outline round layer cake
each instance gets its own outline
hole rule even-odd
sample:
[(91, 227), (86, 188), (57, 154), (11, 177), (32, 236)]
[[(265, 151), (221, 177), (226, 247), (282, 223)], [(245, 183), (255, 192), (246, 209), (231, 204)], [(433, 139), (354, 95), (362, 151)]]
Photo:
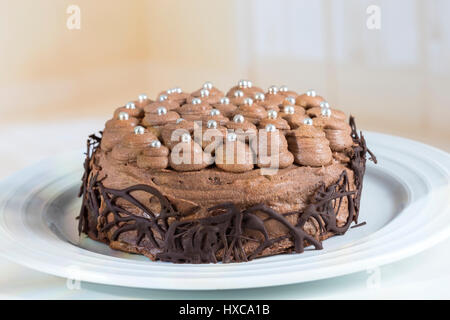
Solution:
[(376, 161), (368, 149), (362, 134), (357, 132), (353, 116), (347, 121), (345, 114), (334, 108), (313, 90), (300, 94), (284, 86), (278, 87), (272, 86), (265, 92), (247, 80), (242, 80), (225, 93), (208, 82), (193, 93), (184, 93), (179, 87), (161, 92), (154, 101), (143, 95), (121, 107), (117, 108), (101, 133), (89, 137), (81, 189), (82, 206), (79, 218), (79, 232), (87, 234), (91, 238), (108, 244), (111, 248), (144, 255), (151, 259), (180, 263), (244, 262), (259, 257), (285, 253), (302, 253), (307, 246), (322, 249), (322, 241), (334, 235), (344, 234), (353, 222), (357, 223), (367, 153)]

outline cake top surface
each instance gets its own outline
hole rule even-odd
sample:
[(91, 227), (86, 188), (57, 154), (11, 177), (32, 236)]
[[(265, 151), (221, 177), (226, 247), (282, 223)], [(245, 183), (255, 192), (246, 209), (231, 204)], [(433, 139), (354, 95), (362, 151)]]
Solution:
[(270, 170), (292, 166), (310, 166), (317, 167), (329, 165), (338, 154), (343, 155), (351, 151), (353, 144), (350, 127), (343, 112), (331, 107), (327, 101), (313, 90), (301, 94), (284, 86), (272, 86), (265, 90), (253, 85), (250, 80), (242, 80), (227, 91), (222, 91), (210, 82), (206, 82), (197, 90), (191, 93), (184, 92), (179, 88), (173, 88), (162, 92), (153, 100), (143, 93), (137, 99), (115, 109), (112, 119), (106, 122), (100, 150), (117, 163), (131, 163), (143, 169), (154, 170), (197, 171), (214, 166), (226, 172), (240, 173), (256, 169)]

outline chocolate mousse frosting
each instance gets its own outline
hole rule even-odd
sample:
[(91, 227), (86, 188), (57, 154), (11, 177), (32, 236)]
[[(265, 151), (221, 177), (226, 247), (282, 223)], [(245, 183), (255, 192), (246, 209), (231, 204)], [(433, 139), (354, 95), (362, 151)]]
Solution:
[(288, 86), (284, 85), (283, 85), (279, 87), (279, 94), (284, 96), (287, 97), (291, 97), (295, 99), (298, 95), (298, 93), (290, 89), (289, 88)]
[(187, 99), (187, 103), (191, 103), (194, 98), (200, 98), (201, 100), (210, 104), (214, 104), (219, 102), (223, 94), (221, 91), (216, 88), (206, 89), (208, 88), (202, 88), (192, 93), (190, 97)]
[(233, 116), (234, 115), (237, 108), (237, 106), (233, 104), (231, 104), (230, 99), (226, 97), (222, 97), (217, 104), (214, 104), (214, 108), (220, 111), (224, 116), (229, 118)]
[[(278, 114), (270, 112), (259, 120), (259, 129), (237, 109), (227, 114), (217, 107), (230, 104), (194, 100), (196, 96), (175, 88), (160, 93), (155, 101), (164, 103), (165, 113), (147, 98), (138, 107), (142, 112), (134, 117), (122, 110), (106, 123), (103, 133), (89, 136), (80, 193), (82, 203), (77, 230), (95, 240), (103, 242), (114, 249), (144, 255), (151, 259), (177, 263), (245, 262), (260, 257), (286, 253), (301, 253), (309, 246), (322, 250), (322, 241), (332, 236), (344, 234), (358, 219), (365, 167), (367, 157), (376, 162), (375, 156), (368, 150), (362, 133), (358, 133), (353, 116), (348, 123), (333, 115), (333, 110), (321, 104), (315, 93), (308, 92), (307, 97), (297, 96), (296, 105), (307, 110), (319, 106), (321, 113), (307, 114), (281, 110)], [(256, 107), (243, 100), (263, 91), (242, 79), (237, 86), (228, 91), (227, 96), (233, 96), (238, 91), (243, 91), (241, 106)], [(223, 93), (207, 81), (202, 88), (223, 100)], [(153, 122), (153, 117), (167, 115), (170, 111), (176, 113), (175, 121)], [(282, 96), (296, 94), (283, 86), (274, 94)], [(243, 138), (239, 134), (244, 129), (250, 131), (257, 140)], [(218, 136), (217, 140), (204, 139), (207, 135)], [(175, 102), (179, 107), (170, 108), (168, 102)]]
[(211, 126), (211, 122), (210, 122), (206, 130), (198, 143), (201, 144), (205, 152), (209, 152), (212, 156), (218, 147), (222, 144), (227, 136), (228, 132), (227, 128), (216, 123), (212, 125)]
[(240, 173), (252, 170), (254, 166), (253, 161), (254, 156), (249, 146), (244, 142), (237, 139), (229, 142), (229, 140), (219, 148), (217, 148), (216, 153), (215, 162), (216, 166), (226, 172)]
[(347, 149), (352, 146), (353, 142), (351, 136), (351, 126), (344, 121), (338, 119), (331, 116), (325, 116), (321, 115), (313, 119), (314, 126), (321, 128), (324, 132), (328, 141), (330, 142), (330, 147), (332, 151), (343, 151)]
[(253, 87), (253, 83), (249, 80), (240, 80), (237, 85), (232, 87), (227, 93), (227, 97), (232, 98), (236, 96), (235, 93), (237, 91), (241, 91), (245, 97), (250, 97), (252, 98), (255, 94), (259, 92), (263, 92), (264, 91), (260, 87), (254, 86)]
[(289, 125), (290, 129), (296, 129), (301, 125), (302, 125), (304, 121), (307, 117), (305, 114), (305, 110), (301, 107), (287, 105), (283, 107), (283, 111), (279, 114), (279, 117), (287, 121), (288, 125)]
[(156, 114), (162, 107), (169, 111), (176, 111), (180, 106), (177, 102), (169, 100), (164, 100), (162, 101), (154, 102), (147, 105), (143, 108), (144, 112), (147, 113)]
[[(347, 117), (344, 112), (343, 112), (340, 110), (330, 108), (326, 108), (329, 109), (331, 112), (331, 117), (345, 122), (347, 118)], [(322, 113), (323, 109), (322, 107), (315, 107), (308, 109), (309, 110), (305, 113), (310, 117), (313, 118), (320, 117)]]
[(172, 150), (171, 156), (169, 159), (169, 163), (172, 169), (179, 171), (197, 171), (207, 167), (211, 162), (211, 160), (208, 154), (204, 153), (202, 147), (197, 143), (190, 138), (189, 137), (188, 141), (183, 141), (176, 145)]
[(122, 112), (126, 112), (130, 117), (139, 118), (143, 117), (144, 113), (143, 108), (137, 106), (135, 102), (128, 102), (127, 105), (117, 108), (114, 113), (114, 118), (118, 118), (119, 114)]
[(174, 87), (174, 88), (169, 89), (160, 93), (157, 98), (157, 101), (162, 101), (166, 100), (173, 101), (179, 104), (180, 105), (185, 104), (187, 99), (191, 96), (189, 93), (183, 92), (183, 90), (182, 89), (178, 87)]
[(222, 114), (218, 109), (212, 109), (209, 113), (208, 115), (202, 117), (203, 123), (206, 125), (209, 121), (213, 120), (214, 121), (220, 125), (225, 125), (229, 120), (229, 118), (223, 115)]
[(212, 108), (210, 104), (204, 101), (199, 98), (196, 98), (185, 104), (179, 108), (179, 112), (182, 118), (193, 121), (197, 120), (201, 120), (204, 116), (205, 117), (209, 115)]
[(274, 110), (269, 110), (268, 115), (267, 117), (262, 119), (259, 123), (259, 127), (261, 128), (265, 128), (270, 124), (274, 125), (276, 129), (286, 131), (291, 129), (289, 124), (286, 120), (281, 117), (279, 117), (277, 112)]
[(263, 101), (262, 104), (268, 107), (282, 104), (286, 97), (280, 93), (278, 88), (274, 86), (271, 86), (268, 91), (265, 95), (264, 103)]
[(202, 90), (208, 90), (208, 96), (212, 96), (221, 98), (222, 96), (223, 98), (224, 94), (221, 90), (214, 86), (211, 82), (208, 81), (204, 83), (201, 88), (196, 91), (195, 90), (192, 94), (193, 97), (201, 97), (202, 95)]
[[(257, 130), (256, 126), (254, 124), (243, 117), (243, 115), (238, 114), (237, 113), (233, 119), (233, 120), (228, 121), (225, 126), (230, 130), (248, 132), (252, 132), (256, 134)], [(242, 117), (243, 121), (239, 121), (240, 117)]]
[(161, 145), (161, 143), (157, 140), (155, 140), (137, 156), (137, 167), (145, 169), (163, 169), (167, 168), (169, 161), (169, 149), (165, 146)]
[(160, 114), (148, 113), (147, 113), (143, 119), (142, 122), (143, 125), (152, 127), (158, 127), (163, 126), (167, 124), (174, 123), (180, 118), (180, 116), (177, 112), (171, 111), (165, 111)]
[(324, 101), (325, 101), (323, 97), (317, 94), (315, 90), (310, 90), (305, 93), (297, 96), (296, 99), (296, 105), (300, 106), (306, 109), (312, 108), (315, 107), (320, 107), (320, 103)]
[(146, 129), (142, 127), (134, 127), (137, 128), (142, 128), (142, 134), (137, 130), (124, 136), (118, 144), (114, 146), (109, 156), (115, 160), (122, 162), (127, 162), (131, 160), (135, 160), (138, 154), (154, 140), (157, 139), (156, 135)]
[[(272, 167), (277, 164), (277, 168), (283, 169), (288, 167), (292, 165), (294, 161), (294, 157), (292, 153), (288, 150), (288, 144), (286, 139), (284, 135), (281, 131), (277, 130), (270, 132), (265, 131), (267, 130), (259, 130), (259, 141), (258, 146), (262, 147), (261, 150), (267, 150), (264, 155), (263, 152), (258, 152), (258, 161), (257, 165), (262, 168)], [(276, 158), (272, 157), (276, 155)]]
[(256, 125), (260, 124), (259, 123), (262, 119), (267, 117), (267, 113), (266, 109), (256, 104), (254, 104), (253, 99), (249, 98), (245, 98), (243, 104), (239, 106), (239, 107), (235, 112), (235, 114), (240, 114), (244, 116), (248, 121)]
[(313, 125), (303, 124), (298, 128), (288, 133), (287, 138), (289, 144), (289, 148), (294, 155), (296, 164), (316, 167), (328, 165), (332, 162), (332, 154), (330, 146), (330, 142), (326, 139), (325, 133), (321, 130)]
[(129, 117), (128, 113), (123, 112), (115, 118), (107, 121), (103, 133), (101, 148), (106, 151), (110, 151), (116, 144), (120, 143), (124, 136), (130, 133), (134, 132), (134, 128), (139, 122), (138, 118)]
[(160, 135), (163, 142), (165, 146), (169, 147), (171, 149), (179, 142), (182, 134), (187, 133), (192, 136), (197, 125), (194, 121), (187, 120), (180, 118), (174, 123), (170, 123), (164, 126), (160, 130)]

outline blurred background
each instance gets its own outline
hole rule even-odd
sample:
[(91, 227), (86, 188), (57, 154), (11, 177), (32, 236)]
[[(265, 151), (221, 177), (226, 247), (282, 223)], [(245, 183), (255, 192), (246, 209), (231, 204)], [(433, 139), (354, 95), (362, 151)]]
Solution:
[[(196, 0), (133, 1), (87, 0), (0, 0), (0, 137), (2, 141), (2, 159), (24, 146), (49, 153), (63, 148), (56, 140), (66, 139), (65, 147), (83, 146), (84, 139), (75, 128), (91, 132), (99, 129), (115, 108), (145, 92), (153, 98), (158, 92), (178, 85), (186, 91), (194, 91), (207, 79), (224, 90), (242, 78), (251, 79), (256, 86), (284, 85), (301, 92), (314, 88), (334, 106), (356, 116), (359, 128), (398, 135), (419, 140), (450, 152), (450, 2), (446, 0), (236, 0), (218, 1)], [(0, 176), (20, 167), (28, 161), (10, 161), (8, 169), (3, 168)], [(53, 139), (37, 140), (41, 135)]]

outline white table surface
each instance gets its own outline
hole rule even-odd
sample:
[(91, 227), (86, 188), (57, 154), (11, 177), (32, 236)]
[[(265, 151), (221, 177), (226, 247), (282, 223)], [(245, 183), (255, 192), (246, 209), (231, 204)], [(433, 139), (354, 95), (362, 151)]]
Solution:
[[(392, 299), (396, 298), (413, 299), (450, 299), (450, 238), (434, 247), (417, 255), (389, 265), (382, 266), (376, 269), (335, 278), (293, 285), (257, 289), (216, 291), (185, 291), (151, 290), (116, 287), (83, 282), (78, 285), (68, 285), (68, 280), (34, 271), (11, 262), (0, 257), (0, 298), (5, 299), (351, 299)], [(59, 152), (81, 149), (85, 146), (85, 136), (104, 126), (102, 120), (81, 121), (20, 126), (0, 126), (1, 147), (0, 152), (0, 179), (31, 164)]]

